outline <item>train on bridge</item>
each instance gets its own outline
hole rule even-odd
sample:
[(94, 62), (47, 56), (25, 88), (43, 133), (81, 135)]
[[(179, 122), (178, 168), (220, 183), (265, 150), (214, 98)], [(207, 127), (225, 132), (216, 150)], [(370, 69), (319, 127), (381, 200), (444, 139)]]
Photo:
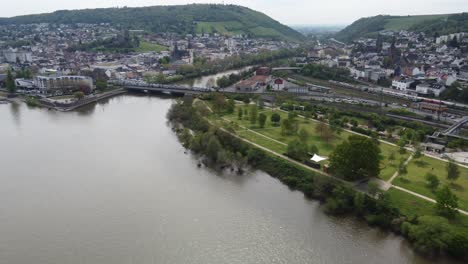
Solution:
[(218, 90), (214, 88), (198, 87), (189, 87), (181, 85), (173, 84), (164, 84), (150, 83), (140, 80), (112, 80), (108, 83), (115, 85), (121, 86), (131, 90), (152, 91), (162, 92), (177, 93), (205, 93), (214, 92)]

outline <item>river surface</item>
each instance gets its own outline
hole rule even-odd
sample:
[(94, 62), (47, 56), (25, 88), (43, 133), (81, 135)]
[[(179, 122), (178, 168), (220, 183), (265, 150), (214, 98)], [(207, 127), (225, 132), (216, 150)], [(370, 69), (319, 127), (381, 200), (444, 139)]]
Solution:
[(237, 74), (241, 72), (246, 71), (252, 68), (252, 66), (248, 66), (238, 69), (221, 72), (220, 73), (206, 76), (204, 76), (192, 79), (185, 80), (178, 83), (179, 84), (189, 87), (208, 88), (212, 88), (217, 86), (216, 84), (217, 80), (225, 76), (228, 76), (232, 74)]
[(0, 104), (0, 263), (17, 264), (45, 264), (84, 263), (96, 264), (195, 263), (393, 263), (430, 263), (414, 253), (402, 238), (373, 228), (349, 218), (334, 218), (324, 214), (318, 202), (305, 199), (301, 193), (292, 191), (275, 179), (262, 172), (252, 172), (242, 176), (217, 173), (207, 168), (197, 168), (197, 157), (185, 153), (166, 121), (166, 113), (174, 99), (168, 98), (133, 95), (122, 95), (75, 112), (64, 113), (29, 107), (24, 104)]

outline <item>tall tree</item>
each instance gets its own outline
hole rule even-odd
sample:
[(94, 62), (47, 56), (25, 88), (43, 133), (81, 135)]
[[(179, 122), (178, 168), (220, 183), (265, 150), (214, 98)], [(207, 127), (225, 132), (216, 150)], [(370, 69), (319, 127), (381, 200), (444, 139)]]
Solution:
[(446, 171), (447, 169), (447, 179), (453, 182), (455, 181), (459, 178), (460, 172), (458, 167), (452, 160), (448, 160), (450, 161), (447, 164)]
[(458, 205), (458, 197), (454, 194), (452, 192), (448, 186), (443, 186), (436, 194), (436, 210), (439, 215), (444, 216), (448, 218), (454, 218), (458, 213), (457, 209)]
[(365, 137), (352, 135), (349, 139), (336, 147), (330, 157), (330, 170), (338, 176), (348, 180), (355, 180), (368, 177), (377, 177), (380, 173), (380, 149), (378, 145), (370, 139)]
[(271, 117), (271, 122), (277, 125), (281, 120), (281, 116), (277, 113), (273, 113)]
[(299, 132), (299, 140), (300, 138), (301, 142), (306, 143), (309, 137), (309, 133), (308, 132), (305, 128), (301, 128)]
[(258, 118), (259, 124), (260, 127), (263, 128), (265, 127), (265, 122), (266, 124), (267, 117), (264, 113), (260, 113)]
[(213, 161), (217, 161), (219, 153), (222, 149), (222, 147), (217, 137), (213, 135), (211, 135), (208, 141), (206, 153), (209, 158)]
[(251, 105), (250, 114), (250, 118), (249, 118), (252, 125), (256, 124), (258, 116), (258, 110), (256, 105)]
[(435, 175), (431, 173), (427, 173), (425, 177), (426, 181), (426, 183), (427, 187), (433, 191), (435, 191), (438, 187), (440, 183), (440, 182), (436, 175)]
[(320, 134), (321, 138), (323, 135), (324, 131), (327, 127), (327, 125), (325, 123), (321, 122), (319, 122), (315, 128), (316, 132)]
[(235, 109), (235, 103), (234, 99), (230, 98), (227, 103), (227, 108), (226, 110), (228, 114), (230, 114), (234, 113)]
[(15, 81), (11, 72), (11, 70), (8, 70), (7, 72), (6, 85), (7, 91), (11, 93), (15, 93), (16, 91), (16, 86)]
[(302, 162), (305, 161), (307, 157), (307, 153), (308, 149), (307, 150), (307, 145), (297, 139), (295, 139), (289, 143), (287, 148), (287, 152), (288, 156), (293, 158)]

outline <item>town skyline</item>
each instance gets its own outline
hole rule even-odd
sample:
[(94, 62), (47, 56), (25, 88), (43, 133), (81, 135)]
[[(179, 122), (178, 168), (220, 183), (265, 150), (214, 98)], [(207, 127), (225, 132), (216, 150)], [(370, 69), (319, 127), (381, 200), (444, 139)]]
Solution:
[[(244, 0), (213, 1), (201, 0), (203, 1), (193, 0), (161, 0), (157, 1), (145, 0), (106, 0), (97, 2), (89, 0), (78, 1), (63, 1), (59, 3), (52, 0), (44, 0), (39, 3), (31, 0), (20, 0), (13, 2), (8, 2), (0, 12), (0, 17), (11, 17), (25, 15), (53, 12), (59, 10), (70, 10), (99, 8), (122, 7), (126, 6), (131, 7), (142, 7), (147, 6), (170, 5), (199, 4), (203, 3), (214, 4), (232, 4), (244, 6), (264, 13), (284, 24), (291, 25), (348, 25), (360, 18), (378, 15), (398, 15), (403, 16), (410, 15), (443, 14), (460, 13), (466, 11), (461, 9), (465, 0), (432, 0), (428, 1), (416, 0), (409, 3), (402, 0), (396, 0), (392, 2), (392, 5), (388, 5), (386, 1), (382, 0), (371, 1), (365, 0), (360, 1), (356, 0), (345, 1), (337, 0), (330, 0), (325, 3), (321, 2), (300, 0), (293, 3), (283, 0), (275, 0), (271, 1), (261, 0), (250, 1)], [(364, 6), (350, 13), (349, 10), (355, 9), (356, 6)]]

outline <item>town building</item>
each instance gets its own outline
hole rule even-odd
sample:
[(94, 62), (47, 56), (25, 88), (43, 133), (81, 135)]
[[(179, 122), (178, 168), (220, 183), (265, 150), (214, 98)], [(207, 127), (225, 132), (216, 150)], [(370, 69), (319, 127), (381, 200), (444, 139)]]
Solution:
[(35, 88), (39, 90), (42, 94), (61, 94), (70, 93), (74, 91), (81, 90), (88, 93), (93, 90), (93, 82), (92, 78), (84, 76), (59, 76), (55, 77), (47, 76), (36, 76), (33, 81)]
[(405, 91), (410, 88), (410, 86), (414, 81), (414, 80), (407, 78), (397, 78), (392, 81), (392, 88), (397, 90), (404, 91)]
[(439, 97), (440, 93), (442, 93), (445, 89), (445, 85), (437, 83), (430, 83), (424, 82), (422, 83), (421, 83), (416, 86), (416, 93), (420, 94), (421, 95), (433, 95), (437, 97)]

